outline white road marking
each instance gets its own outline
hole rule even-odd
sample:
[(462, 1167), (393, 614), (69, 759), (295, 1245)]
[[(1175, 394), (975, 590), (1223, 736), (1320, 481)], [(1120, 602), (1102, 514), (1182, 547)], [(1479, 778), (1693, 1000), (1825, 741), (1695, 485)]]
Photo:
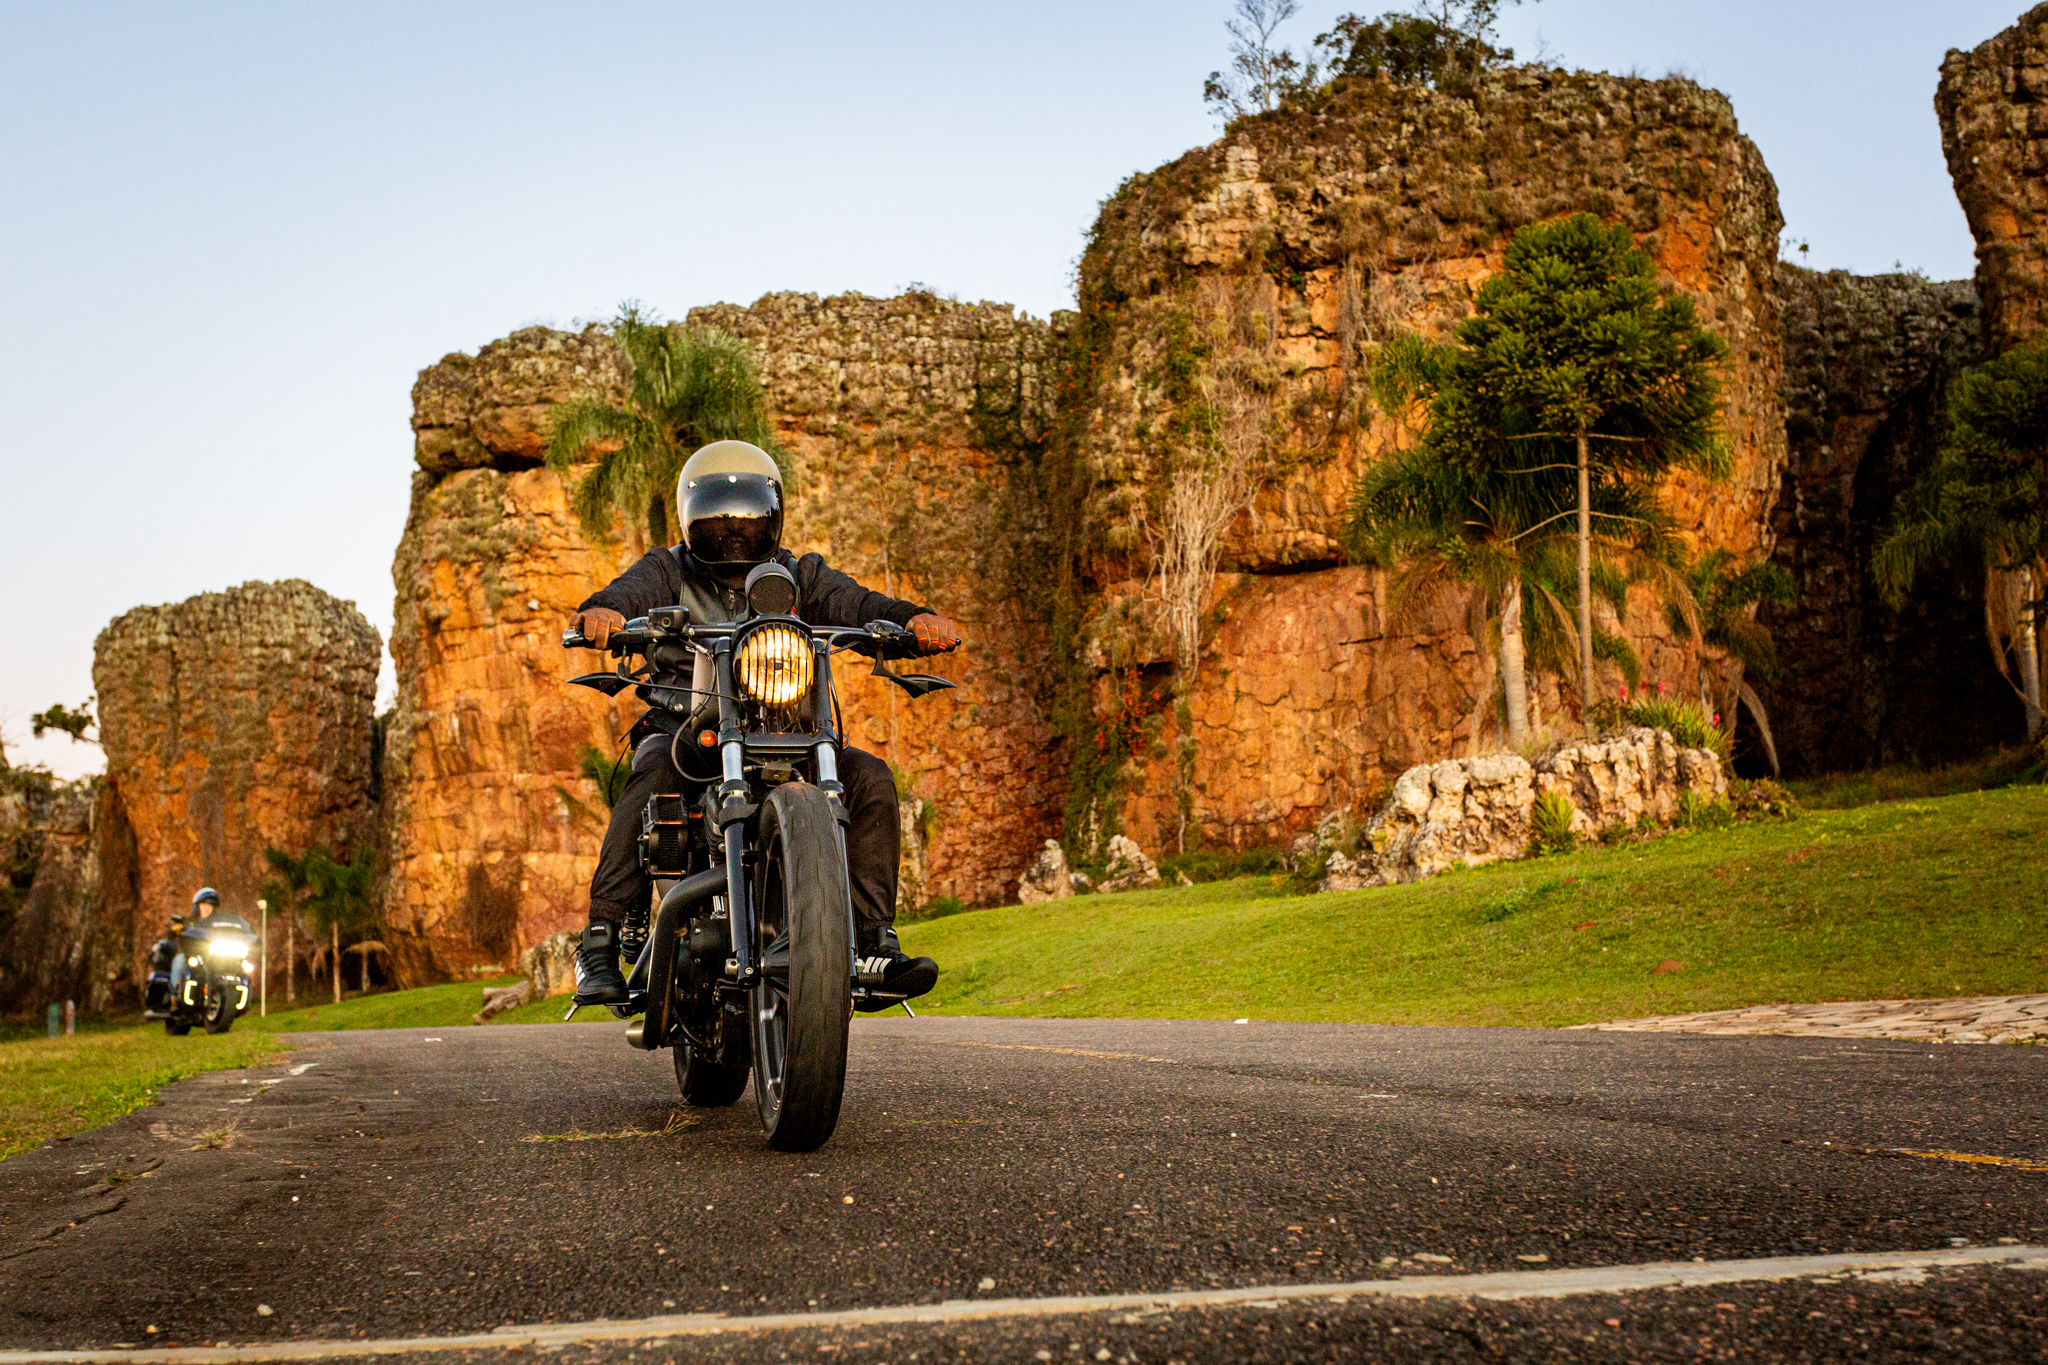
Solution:
[(320, 1064), (316, 1061), (301, 1064), (288, 1068), (288, 1074), (292, 1076), (301, 1076), (308, 1070)]
[(0, 1365), (69, 1365), (74, 1362), (159, 1362), (163, 1365), (236, 1365), (240, 1362), (300, 1361), (523, 1346), (547, 1349), (586, 1343), (810, 1329), (858, 1328), (884, 1324), (926, 1324), (1067, 1316), (1112, 1312), (1143, 1314), (1193, 1308), (1279, 1309), (1285, 1302), (1359, 1298), (1468, 1298), (1516, 1300), (1823, 1277), (1900, 1281), (1931, 1269), (2000, 1266), (2048, 1273), (2048, 1247), (2013, 1245), (1926, 1252), (1850, 1253), (1721, 1261), (1671, 1262), (1612, 1267), (1426, 1276), (1330, 1284), (1295, 1284), (1198, 1291), (992, 1300), (950, 1300), (936, 1304), (736, 1317), (709, 1313), (675, 1314), (639, 1319), (515, 1326), (455, 1336), (256, 1343), (235, 1347), (121, 1348), (0, 1352)]

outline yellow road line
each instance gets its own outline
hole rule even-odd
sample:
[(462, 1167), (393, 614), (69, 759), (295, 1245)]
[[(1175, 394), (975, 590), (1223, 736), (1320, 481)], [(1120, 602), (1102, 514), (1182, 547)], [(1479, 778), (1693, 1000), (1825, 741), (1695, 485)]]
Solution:
[(1133, 1060), (1158, 1064), (1174, 1064), (1174, 1059), (1127, 1053), (1100, 1051), (1041, 1045), (1005, 1044), (956, 1039), (916, 1038), (905, 1040), (953, 1046), (976, 1047), (999, 1050), (1025, 1050), (1102, 1059)]
[(1982, 1164), (2031, 1171), (2048, 1172), (2048, 1162), (1945, 1150), (1921, 1150), (1902, 1148), (1890, 1148), (1893, 1154), (1974, 1164)]

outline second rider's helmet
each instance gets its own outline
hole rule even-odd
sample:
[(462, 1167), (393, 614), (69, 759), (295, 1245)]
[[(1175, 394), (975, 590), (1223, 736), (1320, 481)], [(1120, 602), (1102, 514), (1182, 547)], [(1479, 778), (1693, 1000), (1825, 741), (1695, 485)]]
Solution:
[(217, 909), (221, 902), (220, 894), (212, 887), (204, 887), (192, 896), (191, 909), (195, 915), (199, 913), (201, 905), (211, 905)]
[(679, 477), (676, 500), (683, 540), (691, 555), (716, 573), (736, 578), (773, 557), (779, 548), (784, 513), (781, 471), (767, 452), (747, 442), (726, 439), (700, 448), (685, 464)]

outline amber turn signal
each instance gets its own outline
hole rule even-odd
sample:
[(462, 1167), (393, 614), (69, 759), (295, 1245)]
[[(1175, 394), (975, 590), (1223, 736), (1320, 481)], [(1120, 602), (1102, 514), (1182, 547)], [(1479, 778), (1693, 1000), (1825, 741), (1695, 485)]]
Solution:
[(716, 746), (717, 739), (714, 731), (708, 729), (700, 732), (698, 739), (699, 747), (710, 748)]

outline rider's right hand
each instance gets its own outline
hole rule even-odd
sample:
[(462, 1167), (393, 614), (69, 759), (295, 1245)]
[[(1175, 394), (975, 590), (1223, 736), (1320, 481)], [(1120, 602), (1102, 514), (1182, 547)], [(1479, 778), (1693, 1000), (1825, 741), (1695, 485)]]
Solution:
[(605, 648), (613, 631), (623, 630), (627, 621), (621, 613), (607, 608), (590, 608), (578, 612), (572, 621), (572, 627), (580, 632), (593, 648)]

